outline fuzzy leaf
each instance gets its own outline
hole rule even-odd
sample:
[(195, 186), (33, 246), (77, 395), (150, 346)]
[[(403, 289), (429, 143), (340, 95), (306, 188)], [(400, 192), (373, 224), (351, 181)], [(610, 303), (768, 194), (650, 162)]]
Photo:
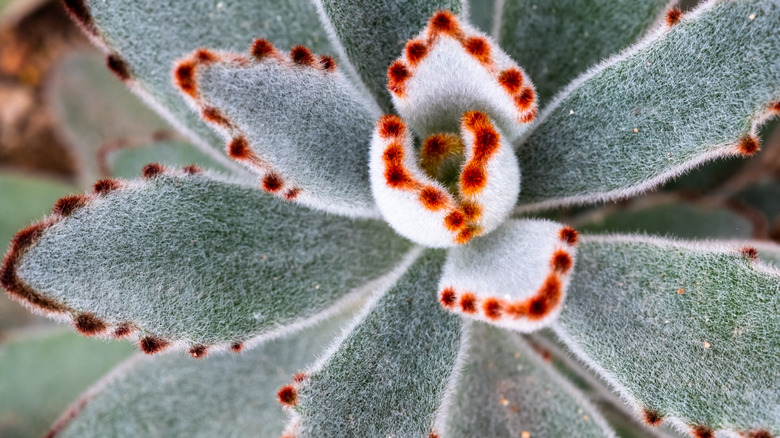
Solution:
[(548, 220), (511, 220), (505, 222), (499, 229), (466, 245), (450, 249), (439, 285), (439, 299), (443, 307), (466, 317), (482, 320), (501, 327), (526, 332), (534, 331), (551, 323), (558, 315), (564, 301), (576, 255), (577, 231)]
[(713, 429), (745, 433), (765, 430), (776, 436), (780, 431), (778, 410), (780, 357), (776, 353), (780, 345), (777, 328), (780, 324), (780, 270), (751, 259), (755, 254), (740, 245), (714, 246), (635, 237), (583, 237), (578, 253), (578, 259), (565, 307), (553, 329), (576, 355), (600, 375), (651, 424), (667, 422), (698, 437), (712, 437)]
[(569, 0), (550, 2), (530, 0), (506, 0), (499, 15), (501, 21), (498, 36), (501, 46), (527, 70), (536, 85), (541, 101), (546, 105), (557, 91), (591, 66), (633, 43), (657, 21), (664, 9), (670, 7), (670, 0), (651, 0), (638, 2), (631, 0), (601, 0), (595, 1)]
[(189, 73), (178, 80), (184, 96), (192, 100), (204, 115), (214, 112), (219, 115), (207, 117), (227, 137), (229, 155), (260, 174), (261, 186), (267, 191), (289, 198), (292, 192), (296, 200), (318, 209), (353, 216), (371, 216), (377, 213), (368, 179), (368, 153), (372, 127), (379, 114), (368, 109), (359, 95), (330, 58), (319, 59), (304, 49), (297, 49), (288, 55), (283, 55), (264, 41), (260, 41), (252, 51), (253, 59), (201, 51), (180, 63), (176, 71)]
[(428, 18), (437, 10), (449, 10), (455, 13), (461, 12), (462, 0), (409, 0), (402, 3), (392, 0), (381, 0), (372, 2), (369, 6), (361, 0), (315, 0), (322, 19), (329, 29), (331, 39), (339, 41), (335, 45), (343, 61), (349, 65), (344, 68), (354, 69), (355, 74), (361, 79), (384, 112), (392, 112), (391, 99), (386, 87), (388, 66), (402, 52), (405, 42), (419, 32), (425, 25)]
[(492, 35), (495, 24), (494, 23), (495, 11), (497, 0), (469, 0), (468, 3), (469, 9), (468, 14), (469, 22), (487, 34)]
[(606, 233), (613, 232), (628, 233), (635, 232), (653, 235), (663, 235), (674, 237), (692, 239), (721, 238), (752, 238), (754, 231), (753, 223), (748, 218), (731, 209), (699, 205), (688, 202), (666, 202), (655, 205), (644, 206), (640, 205), (628, 208), (600, 211), (582, 220), (581, 224), (577, 226), (579, 231), (591, 233)]
[(127, 344), (109, 343), (84, 338), (60, 328), (34, 331), (15, 332), (0, 345), (0, 435), (6, 438), (42, 437), (48, 428), (73, 399), (133, 351)]
[(205, 352), (201, 346), (240, 349), (240, 343), (261, 335), (272, 336), (311, 317), (321, 316), (366, 288), (375, 288), (366, 283), (391, 271), (411, 246), (380, 222), (333, 217), (272, 199), (250, 186), (231, 182), (212, 174), (189, 174), (167, 170), (153, 176), (147, 167), (145, 180), (120, 183), (120, 187), (101, 195), (84, 196), (71, 203), (57, 203), (64, 213), (53, 215), (30, 231), (23, 231), (4, 262), (4, 284), (9, 292), (53, 312), (74, 315), (76, 328), (86, 334), (138, 335), (142, 349), (152, 354), (173, 342), (199, 356)]
[(308, 371), (308, 380), (290, 388), (297, 392), (297, 403), (294, 407), (294, 419), (290, 431), (297, 437), (376, 437), (380, 436), (427, 437), (434, 429), (437, 414), (453, 375), (462, 335), (462, 326), (459, 318), (440, 309), (433, 293), (444, 260), (443, 253), (430, 250), (417, 261), (391, 290), (380, 297), (356, 320), (355, 325), (324, 359)]
[(234, 51), (245, 51), (257, 37), (263, 37), (284, 49), (299, 44), (306, 45), (321, 53), (329, 52), (330, 46), (313, 5), (309, 0), (264, 0), (262, 7), (238, 0), (213, 1), (209, 0), (193, 0), (184, 4), (174, 1), (142, 0), (130, 2), (94, 0), (85, 0), (89, 14), (76, 14), (76, 18), (88, 32), (98, 34), (97, 38), (118, 60), (115, 64), (124, 71), (127, 85), (140, 94), (173, 124), (189, 134), (198, 146), (211, 147), (221, 151), (224, 143), (184, 102), (171, 81), (171, 71), (176, 60), (202, 47)]
[(535, 130), (528, 135), (518, 152), (524, 176), (519, 202), (527, 210), (548, 206), (621, 198), (645, 190), (704, 161), (721, 156), (754, 153), (757, 147), (754, 124), (769, 110), (769, 104), (780, 97), (780, 34), (774, 30), (780, 18), (780, 6), (773, 0), (714, 1), (707, 3), (670, 29), (659, 29), (653, 36), (577, 79), (541, 116)]
[(470, 336), (466, 362), (460, 375), (454, 402), (447, 414), (447, 437), (519, 437), (523, 436), (540, 437), (614, 437), (614, 433), (581, 393), (549, 366), (520, 336), (480, 323), (469, 324)]
[(345, 318), (334, 318), (316, 326), (265, 343), (239, 357), (217, 356), (198, 361), (178, 355), (169, 355), (153, 358), (135, 357), (119, 367), (115, 376), (99, 384), (94, 394), (87, 394), (81, 399), (87, 403), (82, 407), (74, 403), (76, 417), (56, 425), (62, 430), (51, 438), (77, 437), (142, 436), (173, 437), (228, 437), (249, 436), (263, 438), (278, 438), (284, 429), (286, 418), (276, 398), (276, 392), (310, 361), (336, 333)]
[(764, 214), (771, 223), (780, 223), (780, 193), (780, 180), (764, 181), (748, 186), (735, 195), (734, 198), (743, 203), (755, 208)]

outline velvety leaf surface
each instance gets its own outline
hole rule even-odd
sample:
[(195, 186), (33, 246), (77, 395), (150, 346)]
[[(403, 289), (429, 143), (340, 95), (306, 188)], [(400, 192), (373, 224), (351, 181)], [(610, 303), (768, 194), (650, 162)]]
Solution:
[(415, 263), (391, 290), (379, 298), (356, 322), (354, 327), (333, 350), (308, 372), (309, 377), (297, 388), (297, 404), (294, 408), (295, 437), (372, 437), (376, 436), (427, 437), (435, 426), (436, 414), (440, 408), (455, 368), (462, 335), (462, 323), (459, 318), (440, 309), (435, 296), (436, 282), (444, 261), (443, 253), (430, 250)]
[(780, 5), (770, 0), (710, 1), (670, 29), (661, 29), (651, 38), (627, 51), (618, 58), (599, 66), (577, 80), (543, 113), (535, 129), (527, 137), (518, 152), (524, 177), (519, 202), (526, 209), (571, 203), (590, 202), (629, 196), (646, 189), (705, 160), (720, 156), (752, 153), (756, 150), (754, 120), (768, 111), (768, 105), (780, 97), (780, 33), (775, 31), (780, 17)]
[(309, 0), (265, 0), (261, 6), (238, 0), (213, 1), (209, 0), (195, 0), (182, 3), (175, 1), (142, 0), (130, 2), (116, 1), (86, 0), (92, 19), (108, 49), (119, 54), (128, 66), (131, 87), (148, 96), (169, 119), (194, 134), (200, 144), (222, 150), (224, 144), (183, 101), (170, 79), (174, 61), (201, 47), (234, 51), (245, 51), (256, 38), (263, 37), (284, 49), (299, 44), (305, 45), (320, 53), (328, 52), (330, 47), (326, 35), (319, 22), (314, 5)]
[(14, 333), (0, 345), (0, 435), (6, 438), (41, 437), (65, 408), (94, 382), (132, 352), (132, 347), (126, 344), (110, 343), (84, 338), (66, 330), (58, 328)]
[(387, 90), (387, 71), (392, 61), (401, 55), (406, 41), (418, 33), (425, 25), (430, 16), (437, 10), (448, 10), (458, 14), (462, 7), (461, 0), (411, 0), (400, 3), (394, 0), (376, 0), (369, 5), (359, 0), (314, 0), (332, 33), (331, 38), (337, 38), (343, 55), (354, 68), (357, 74), (374, 97), (383, 111), (392, 112), (391, 98)]
[(447, 437), (536, 437), (615, 437), (614, 433), (584, 396), (555, 371), (520, 336), (480, 323), (471, 324), (467, 359), (461, 372), (454, 402), (448, 412)]
[[(274, 51), (256, 61), (221, 59), (198, 64), (196, 68), (197, 94), (196, 102), (204, 112), (216, 108), (220, 114), (218, 125), (225, 132), (231, 155), (259, 173), (266, 190), (284, 195), (290, 190), (298, 190), (295, 199), (314, 208), (349, 215), (376, 215), (376, 208), (371, 193), (368, 171), (368, 154), (373, 124), (380, 114), (367, 108), (360, 96), (337, 67), (325, 68), (319, 60), (312, 59), (311, 64), (305, 64), (301, 54), (294, 52), (289, 56)], [(247, 142), (246, 147), (237, 150), (234, 143)], [(247, 147), (253, 151), (251, 157), (243, 150)], [(222, 118), (227, 119), (227, 129)], [(268, 178), (276, 180), (271, 185)]]
[(705, 437), (715, 429), (746, 433), (765, 430), (776, 436), (780, 430), (778, 410), (780, 360), (776, 354), (780, 345), (777, 328), (780, 322), (780, 271), (753, 259), (743, 246), (731, 244), (723, 246), (684, 243), (648, 238), (614, 237), (589, 237), (581, 242), (574, 275), (564, 310), (553, 328), (576, 355), (610, 383), (650, 423), (667, 422)]
[(693, 239), (720, 238), (726, 239), (735, 238), (753, 238), (754, 227), (749, 218), (731, 209), (723, 208), (707, 207), (687, 202), (669, 202), (657, 205), (639, 206), (623, 209), (618, 209), (584, 219), (582, 223), (577, 226), (578, 230), (591, 233), (603, 233), (616, 232), (627, 233), (636, 232), (644, 234)]
[(742, 190), (734, 196), (735, 199), (761, 211), (771, 223), (780, 220), (780, 180), (769, 180), (760, 182), (747, 187)]
[(104, 158), (104, 163), (111, 176), (123, 178), (133, 178), (141, 173), (144, 166), (153, 162), (174, 167), (181, 167), (193, 164), (205, 169), (223, 169), (220, 165), (200, 150), (188, 143), (180, 141), (166, 141), (149, 144), (131, 145), (118, 145), (116, 149), (106, 148)]
[(190, 174), (166, 170), (143, 180), (121, 183), (121, 187), (102, 195), (83, 198), (83, 206), (65, 215), (52, 215), (32, 237), (29, 247), (15, 250), (6, 261), (17, 259), (16, 273), (22, 282), (9, 287), (29, 299), (42, 296), (51, 300), (48, 310), (80, 316), (74, 320), (78, 329), (87, 334), (108, 333), (111, 328), (117, 337), (136, 331), (142, 350), (155, 353), (171, 341), (181, 341), (176, 347), (192, 347), (193, 354), (198, 356), (198, 347), (219, 344), (224, 348), (262, 334), (269, 336), (326, 310), (354, 295), (350, 293), (392, 270), (411, 246), (380, 222), (333, 217), (274, 199), (252, 187), (228, 181), (213, 174)]
[(670, 0), (651, 0), (638, 2), (630, 0), (615, 1), (611, 0), (567, 0), (554, 2), (531, 0), (506, 0), (500, 13), (501, 22), (498, 37), (501, 45), (530, 75), (535, 84), (543, 106), (547, 105), (556, 92), (588, 68), (633, 43), (651, 27), (670, 4)]
[(220, 355), (198, 361), (179, 355), (169, 355), (151, 358), (135, 357), (122, 366), (116, 378), (108, 380), (98, 393), (87, 399), (86, 404), (72, 420), (62, 425), (62, 431), (54, 436), (83, 438), (118, 436), (191, 437), (241, 437), (278, 438), (282, 433), (287, 419), (276, 397), (277, 391), (318, 354), (345, 321), (342, 316), (281, 338), (268, 341), (239, 357)]
[(468, 0), (468, 21), (482, 31), (489, 35), (492, 35), (494, 24), (495, 8), (496, 0)]

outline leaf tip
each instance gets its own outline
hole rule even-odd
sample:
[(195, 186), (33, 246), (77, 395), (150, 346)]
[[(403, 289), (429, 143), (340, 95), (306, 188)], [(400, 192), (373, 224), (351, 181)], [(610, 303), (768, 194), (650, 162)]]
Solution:
[(760, 142), (757, 137), (750, 135), (746, 135), (739, 140), (738, 146), (738, 150), (740, 154), (746, 157), (749, 157), (753, 155), (761, 149)]
[(442, 306), (447, 309), (452, 309), (455, 305), (457, 297), (455, 290), (452, 286), (448, 286), (441, 291), (439, 300)]
[(388, 84), (387, 86), (390, 91), (399, 96), (403, 96), (405, 93), (405, 85), (407, 80), (411, 78), (411, 73), (405, 63), (399, 60), (396, 60), (389, 66), (387, 74), (388, 80)]
[(165, 169), (161, 164), (157, 163), (149, 163), (142, 168), (141, 174), (144, 179), (150, 179), (158, 176), (164, 173)]
[(642, 414), (644, 422), (648, 425), (654, 427), (660, 425), (664, 418), (656, 411), (652, 410), (648, 408), (645, 408)]
[(668, 27), (672, 27), (679, 22), (683, 15), (683, 11), (677, 7), (673, 7), (666, 12), (665, 18), (665, 22)]
[(114, 338), (119, 339), (129, 336), (133, 329), (130, 323), (125, 322), (120, 324), (114, 329), (113, 334)]
[(251, 160), (253, 156), (252, 151), (247, 140), (244, 136), (237, 136), (230, 141), (227, 146), (227, 152), (230, 157), (236, 160), (240, 161), (244, 161)]
[(182, 170), (183, 172), (188, 175), (192, 175), (201, 174), (203, 171), (201, 167), (197, 165), (193, 164), (183, 167)]
[(436, 211), (440, 210), (446, 206), (446, 196), (438, 188), (431, 186), (426, 186), (419, 192), (419, 199), (424, 208), (431, 211)]
[(109, 327), (104, 321), (93, 314), (88, 312), (82, 312), (73, 321), (74, 328), (81, 334), (85, 336), (93, 336), (104, 332)]
[(483, 36), (471, 36), (466, 39), (463, 44), (466, 52), (482, 63), (491, 63), (491, 50), (489, 42)]
[(510, 94), (514, 95), (520, 91), (522, 87), (523, 83), (523, 73), (517, 68), (513, 67), (507, 69), (500, 72), (498, 79), (499, 84)]
[(714, 431), (711, 427), (703, 425), (695, 425), (691, 427), (691, 431), (692, 435), (696, 438), (714, 438)]
[(284, 183), (283, 179), (278, 174), (272, 173), (268, 173), (262, 178), (261, 185), (263, 190), (270, 193), (275, 193), (279, 191), (283, 187)]
[(220, 110), (212, 106), (204, 106), (202, 109), (201, 114), (204, 120), (210, 123), (220, 126), (224, 128), (230, 129), (232, 126), (231, 122), (224, 116)]
[(570, 271), (573, 265), (573, 259), (571, 255), (566, 251), (562, 249), (558, 249), (553, 255), (550, 263), (553, 270), (560, 273), (564, 274)]
[(476, 312), (476, 295), (470, 292), (462, 293), (459, 304), (462, 312), (468, 314), (472, 314)]
[(147, 336), (142, 338), (139, 342), (139, 346), (141, 350), (145, 353), (150, 355), (158, 353), (162, 351), (171, 344), (170, 342), (161, 338), (151, 336)]
[(571, 246), (577, 245), (579, 238), (579, 233), (573, 228), (569, 226), (564, 226), (559, 232), (559, 238), (566, 243)]
[(546, 278), (544, 283), (530, 303), (528, 309), (530, 320), (537, 320), (542, 319), (548, 315), (560, 303), (563, 293), (563, 289), (561, 281), (557, 275), (551, 274)]
[(740, 252), (746, 259), (751, 260), (757, 260), (759, 255), (758, 251), (755, 247), (746, 246), (742, 248), (741, 247)]
[(277, 51), (273, 44), (267, 40), (262, 38), (254, 40), (250, 49), (250, 53), (255, 60), (261, 61), (270, 56), (277, 53)]
[(205, 358), (207, 354), (207, 347), (203, 345), (198, 345), (191, 347), (188, 351), (191, 357), (200, 359), (201, 358)]
[(238, 353), (242, 352), (244, 347), (242, 342), (236, 342), (232, 344), (231, 344), (230, 348), (232, 352), (237, 353)]
[(772, 434), (769, 431), (762, 429), (760, 430), (753, 431), (748, 434), (748, 438), (774, 438)]
[(452, 35), (454, 35), (458, 33), (460, 29), (457, 20), (452, 12), (447, 10), (441, 10), (434, 13), (429, 22), (430, 29), (434, 33), (442, 33)]
[(493, 297), (489, 297), (484, 300), (483, 305), (483, 310), (486, 317), (490, 320), (497, 320), (501, 318), (504, 309), (504, 305), (501, 301)]
[(312, 53), (307, 47), (303, 46), (296, 46), (291, 49), (290, 54), (290, 60), (296, 65), (300, 66), (313, 67), (315, 63), (315, 59)]
[(93, 192), (95, 195), (99, 195), (103, 196), (120, 188), (120, 184), (116, 179), (110, 178), (106, 178), (96, 181), (93, 185)]

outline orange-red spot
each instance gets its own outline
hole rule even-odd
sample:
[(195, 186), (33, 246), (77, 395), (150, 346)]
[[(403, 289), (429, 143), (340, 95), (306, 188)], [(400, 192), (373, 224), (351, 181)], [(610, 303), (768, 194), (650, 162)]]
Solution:
[(477, 163), (468, 163), (460, 174), (460, 185), (461, 193), (467, 196), (471, 196), (480, 192), (487, 185), (487, 174), (485, 169)]
[(515, 104), (521, 111), (525, 111), (529, 109), (535, 100), (535, 92), (531, 87), (527, 87), (522, 89), (519, 93), (515, 95), (514, 100)]
[(466, 220), (473, 222), (479, 220), (482, 214), (482, 207), (476, 203), (466, 202), (461, 202), (461, 208)]
[(102, 320), (93, 314), (85, 312), (77, 316), (74, 321), (74, 328), (80, 333), (85, 336), (92, 336), (104, 332), (107, 328), (107, 324)]
[(208, 122), (228, 128), (231, 127), (231, 124), (227, 118), (217, 108), (211, 106), (202, 108), (202, 117)]
[(502, 315), (503, 311), (503, 303), (499, 300), (495, 298), (491, 297), (485, 300), (483, 304), (483, 310), (486, 317), (491, 320), (495, 320), (499, 319)]
[(470, 111), (465, 113), (462, 117), (462, 122), (465, 127), (473, 131), (483, 127), (491, 127), (490, 121), (485, 113), (478, 111)]
[(476, 229), (470, 227), (466, 227), (459, 232), (454, 241), (459, 244), (464, 244), (471, 240), (476, 234)]
[(437, 161), (447, 155), (449, 151), (447, 137), (442, 134), (435, 134), (428, 137), (425, 141), (422, 147), (421, 154), (423, 156), (427, 159), (433, 161)]
[(553, 255), (551, 261), (551, 267), (557, 272), (565, 274), (572, 268), (573, 264), (573, 260), (570, 254), (563, 250), (557, 250)]
[(487, 40), (483, 37), (469, 37), (463, 44), (467, 52), (473, 56), (479, 61), (486, 64), (491, 62), (491, 49)]
[(209, 50), (204, 48), (200, 48), (195, 52), (194, 57), (198, 62), (207, 64), (215, 62), (219, 59), (219, 56), (215, 53)]
[(53, 208), (53, 213), (58, 214), (62, 216), (68, 216), (80, 208), (84, 207), (88, 201), (88, 196), (81, 194), (77, 195), (73, 195), (64, 197), (58, 200), (55, 204)]
[(272, 193), (276, 192), (282, 188), (283, 182), (282, 178), (278, 175), (273, 173), (269, 173), (263, 177), (262, 182), (262, 188), (266, 191)]
[(233, 343), (230, 348), (234, 353), (240, 353), (243, 349), (243, 344), (239, 342), (235, 342), (237, 343)]
[(292, 407), (297, 404), (297, 392), (295, 388), (291, 385), (286, 385), (279, 390), (277, 394), (277, 398), (281, 404)]
[(460, 230), (465, 224), (466, 219), (463, 213), (459, 211), (453, 211), (447, 215), (444, 219), (445, 226), (449, 231), (454, 232)]
[(309, 49), (303, 46), (296, 46), (291, 49), (290, 58), (295, 65), (306, 66), (314, 66), (315, 59)]
[(538, 113), (538, 109), (536, 108), (531, 109), (533, 110), (523, 113), (519, 118), (519, 119), (521, 123), (529, 123), (535, 119)]
[(755, 137), (751, 135), (748, 135), (740, 139), (738, 146), (739, 151), (742, 155), (747, 156), (751, 156), (756, 152), (760, 151), (760, 144), (759, 140)]
[(440, 438), (439, 434), (435, 432), (430, 432), (428, 436), (428, 438)]
[(301, 383), (305, 380), (306, 380), (308, 376), (307, 377), (306, 373), (301, 372), (294, 374), (293, 381), (296, 383)]
[(275, 53), (276, 51), (275, 47), (268, 41), (264, 39), (260, 38), (255, 40), (252, 45), (250, 51), (251, 54), (256, 60), (261, 61), (267, 57)]
[(712, 428), (708, 426), (700, 425), (692, 426), (691, 432), (695, 438), (714, 438), (714, 432)]
[(396, 142), (395, 142), (388, 145), (383, 154), (382, 158), (386, 165), (401, 165), (403, 161), (404, 155), (404, 151), (402, 145)]
[(667, 11), (665, 19), (667, 26), (671, 27), (677, 24), (681, 19), (683, 14), (682, 10), (677, 7), (675, 7)]
[(405, 82), (412, 76), (408, 68), (403, 62), (397, 60), (392, 63), (388, 69), (388, 89), (392, 92), (398, 95), (403, 95), (405, 88)]
[(107, 56), (106, 64), (110, 71), (112, 71), (120, 80), (125, 81), (131, 79), (130, 69), (128, 65), (118, 54), (112, 53)]
[(289, 190), (284, 194), (285, 199), (289, 201), (295, 200), (299, 195), (302, 189), (298, 188), (293, 188)]
[(149, 179), (157, 176), (162, 174), (166, 170), (163, 166), (158, 163), (149, 163), (143, 167), (141, 173), (143, 178)]
[(562, 285), (559, 278), (554, 274), (547, 277), (544, 283), (535, 296), (530, 300), (528, 308), (529, 316), (531, 320), (541, 319), (549, 314), (559, 303), (562, 297)]
[(569, 226), (564, 226), (559, 232), (559, 239), (567, 243), (568, 245), (573, 246), (577, 244), (579, 239), (579, 233), (573, 228)]
[(198, 166), (193, 164), (192, 165), (188, 165), (182, 168), (183, 172), (189, 175), (193, 175), (202, 173), (202, 169)]
[(160, 352), (166, 348), (170, 343), (169, 341), (160, 338), (149, 336), (140, 339), (139, 346), (142, 351), (147, 354), (155, 354)]
[(120, 339), (118, 338), (123, 338), (127, 336), (131, 333), (132, 329), (131, 325), (128, 323), (122, 323), (115, 328), (113, 334), (114, 337)]
[(386, 163), (385, 171), (384, 174), (388, 187), (396, 189), (409, 189), (413, 187), (414, 181), (412, 177), (402, 165), (394, 163)]
[(765, 430), (756, 430), (758, 431), (753, 431), (747, 436), (750, 438), (773, 438), (772, 434), (769, 431)]
[(771, 104), (770, 105), (771, 111), (780, 114), (780, 101), (778, 101)]
[(499, 75), (498, 80), (501, 86), (505, 88), (507, 92), (513, 95), (517, 93), (521, 89), (523, 82), (523, 73), (518, 69), (513, 67), (503, 71)]
[(528, 302), (522, 301), (524, 302), (509, 303), (505, 308), (505, 313), (511, 316), (516, 319), (528, 315), (530, 311)]
[(320, 67), (325, 71), (330, 72), (335, 71), (337, 65), (335, 61), (332, 57), (323, 55), (324, 56), (320, 56), (319, 61)]
[(397, 116), (388, 114), (381, 117), (378, 122), (379, 130), (379, 134), (381, 138), (386, 139), (401, 137), (405, 131), (405, 125), (401, 118)]
[(183, 91), (192, 97), (196, 97), (197, 93), (197, 84), (195, 78), (196, 65), (194, 60), (189, 59), (179, 63), (174, 72), (174, 79), (177, 86)]
[(427, 45), (421, 41), (417, 40), (411, 40), (406, 44), (405, 48), (406, 58), (413, 67), (417, 64), (426, 56), (428, 49)]
[(454, 306), (457, 299), (456, 293), (453, 287), (445, 287), (440, 294), (440, 302), (442, 306), (448, 309), (452, 309)]
[(740, 251), (743, 256), (751, 260), (757, 260), (759, 255), (757, 249), (753, 247), (745, 247), (740, 250)]
[(443, 33), (453, 35), (458, 33), (459, 27), (455, 16), (449, 11), (437, 11), (429, 21), (431, 29), (434, 33)]
[(93, 188), (93, 193), (100, 195), (105, 195), (113, 191), (118, 189), (120, 186), (119, 182), (114, 179), (109, 178), (105, 179), (101, 179), (94, 183)]
[(645, 423), (651, 426), (657, 426), (661, 423), (663, 419), (661, 415), (657, 412), (647, 408), (645, 408), (643, 412), (643, 418)]
[(253, 155), (252, 151), (246, 138), (242, 136), (233, 138), (227, 146), (227, 152), (230, 157), (236, 160), (250, 160)]
[(189, 354), (194, 358), (203, 358), (205, 357), (207, 353), (207, 348), (202, 345), (198, 345), (191, 348), (190, 347)]
[(475, 137), (474, 152), (473, 160), (482, 163), (489, 159), (498, 151), (499, 147), (500, 136), (496, 130), (491, 127), (485, 127), (479, 126), (474, 133)]
[(476, 298), (473, 293), (467, 292), (462, 295), (460, 299), (459, 305), (463, 313), (471, 314), (476, 312)]
[(446, 196), (442, 191), (435, 187), (428, 186), (421, 189), (419, 197), (420, 201), (426, 209), (433, 211), (437, 211), (445, 207), (446, 201)]

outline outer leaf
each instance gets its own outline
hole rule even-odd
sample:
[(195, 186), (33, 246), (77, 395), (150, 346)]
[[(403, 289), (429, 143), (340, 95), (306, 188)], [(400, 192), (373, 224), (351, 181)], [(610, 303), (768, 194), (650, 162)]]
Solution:
[(605, 212), (601, 211), (584, 219), (578, 227), (579, 231), (594, 233), (618, 232), (625, 233), (635, 232), (653, 235), (665, 235), (674, 237), (694, 239), (719, 238), (752, 238), (756, 228), (748, 217), (742, 215), (732, 209), (708, 207), (688, 202), (662, 202), (656, 205), (640, 205), (625, 209), (616, 209)]
[(523, 436), (542, 437), (615, 437), (614, 433), (601, 416), (580, 393), (539, 357), (521, 337), (481, 323), (472, 323), (470, 327), (470, 344), (465, 365), (460, 376), (454, 403), (448, 413), (447, 437), (519, 437)]
[(534, 81), (541, 100), (546, 104), (558, 90), (592, 65), (634, 43), (643, 34), (657, 21), (663, 10), (677, 2), (668, 0), (653, 0), (637, 2), (630, 0), (599, 0), (595, 1), (569, 0), (550, 2), (531, 0), (505, 0), (498, 16), (500, 21), (497, 36), (502, 47), (524, 67)]
[(380, 0), (372, 2), (369, 7), (364, 1), (354, 0), (312, 0), (317, 4), (322, 20), (329, 30), (330, 37), (344, 61), (350, 63), (355, 72), (373, 95), (384, 112), (392, 112), (392, 106), (387, 87), (387, 70), (392, 61), (402, 53), (405, 42), (419, 32), (425, 25), (428, 18), (437, 10), (449, 10), (457, 14), (463, 8), (461, 0), (410, 0), (402, 3), (392, 0)]
[(135, 357), (119, 367), (112, 377), (100, 383), (77, 402), (55, 427), (53, 437), (77, 437), (81, 438), (119, 436), (196, 437), (242, 437), (279, 438), (287, 420), (275, 397), (277, 389), (292, 378), (328, 342), (344, 319), (337, 318), (280, 339), (265, 342), (254, 350), (239, 357), (221, 356), (209, 358), (201, 362), (177, 355), (154, 358)]
[[(305, 44), (320, 52), (327, 52), (330, 47), (324, 31), (319, 23), (314, 6), (307, 0), (264, 0), (262, 7), (239, 0), (227, 0), (216, 2), (209, 0), (195, 0), (184, 3), (173, 1), (141, 0), (133, 2), (93, 0), (66, 0), (69, 6), (84, 28), (113, 54), (114, 68), (134, 91), (140, 94), (173, 124), (189, 134), (198, 146), (222, 149), (222, 141), (189, 109), (172, 84), (170, 73), (175, 60), (200, 47), (237, 51), (244, 51), (256, 37), (264, 37), (284, 49), (297, 44)], [(87, 13), (79, 13), (81, 3), (88, 6)]]
[(6, 438), (42, 436), (64, 408), (91, 384), (123, 359), (130, 355), (132, 348), (127, 345), (87, 339), (60, 329), (49, 329), (44, 331), (16, 332), (0, 346), (0, 435)]
[(531, 332), (548, 325), (557, 317), (563, 305), (575, 261), (577, 234), (572, 228), (547, 220), (511, 220), (504, 223), (498, 230), (467, 245), (450, 249), (439, 285), (439, 296), (442, 307), (470, 318), (480, 319), (502, 327), (525, 332)]
[(535, 130), (530, 133), (518, 152), (524, 176), (519, 202), (526, 209), (563, 204), (604, 200), (628, 196), (647, 189), (704, 161), (725, 155), (751, 154), (757, 150), (755, 125), (767, 111), (769, 103), (780, 96), (780, 52), (774, 49), (780, 45), (780, 33), (774, 31), (780, 18), (780, 5), (771, 0), (718, 1), (712, 0), (670, 29), (661, 29), (638, 45), (580, 77), (542, 114)]
[(373, 437), (377, 436), (428, 437), (434, 426), (436, 413), (441, 407), (449, 382), (453, 377), (462, 335), (460, 319), (439, 309), (433, 293), (443, 262), (443, 253), (431, 251), (418, 260), (391, 290), (376, 300), (358, 320), (340, 343), (306, 374), (310, 377), (301, 384), (289, 388), (297, 401), (293, 431), (296, 437)]
[(780, 194), (780, 180), (770, 180), (768, 181), (763, 181), (745, 188), (734, 196), (735, 199), (757, 209), (763, 213), (771, 223), (780, 223)]
[(780, 323), (780, 270), (753, 260), (754, 253), (741, 246), (721, 247), (689, 244), (646, 238), (615, 237), (583, 238), (578, 254), (578, 261), (566, 305), (554, 329), (571, 350), (603, 377), (652, 424), (668, 421), (679, 429), (689, 431), (698, 437), (711, 437), (714, 429), (730, 433), (757, 434), (761, 429), (775, 435), (780, 431), (777, 382), (780, 377), (780, 358), (775, 354), (780, 346), (777, 328)]
[(494, 0), (468, 0), (469, 11), (468, 16), (470, 22), (479, 29), (488, 34), (492, 34), (495, 24), (494, 24), (496, 13), (496, 3), (501, 3)]
[(227, 137), (229, 154), (261, 175), (262, 187), (266, 190), (323, 210), (354, 216), (376, 216), (376, 208), (371, 193), (368, 171), (368, 153), (373, 123), (381, 115), (368, 109), (360, 96), (330, 58), (316, 58), (305, 49), (294, 49), (289, 56), (284, 56), (262, 39), (252, 50), (255, 59), (213, 53), (202, 50), (177, 66), (177, 80), (186, 97), (191, 98), (207, 119), (212, 121)]
[(240, 349), (241, 343), (259, 335), (272, 336), (288, 326), (328, 312), (362, 290), (381, 286), (365, 284), (391, 271), (411, 245), (378, 221), (350, 221), (276, 201), (255, 189), (208, 174), (176, 173), (147, 165), (146, 180), (122, 183), (120, 188), (58, 202), (56, 209), (61, 212), (19, 234), (3, 265), (3, 285), (15, 296), (50, 312), (74, 315), (76, 328), (86, 334), (110, 333), (122, 337), (134, 331), (144, 352), (154, 353), (174, 341), (201, 357), (212, 344)]

